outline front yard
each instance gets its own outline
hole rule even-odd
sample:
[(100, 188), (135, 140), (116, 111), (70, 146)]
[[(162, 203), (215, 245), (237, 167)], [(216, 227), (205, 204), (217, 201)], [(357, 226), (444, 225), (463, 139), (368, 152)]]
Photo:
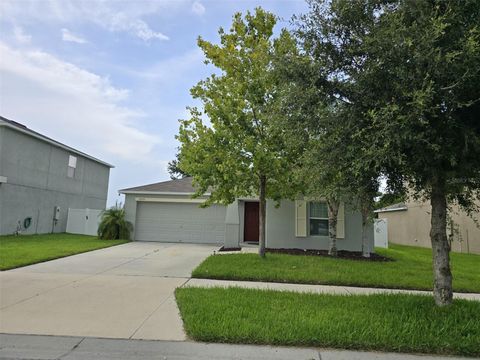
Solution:
[[(389, 249), (376, 249), (377, 253), (390, 258), (395, 261), (383, 262), (373, 262), (356, 260), (334, 259), (326, 257), (277, 254), (269, 253), (264, 260), (255, 254), (237, 254), (213, 255), (208, 258), (193, 271), (192, 276), (198, 278), (203, 278), (235, 280), (283, 282), (386, 288), (429, 290), (433, 288), (432, 255), (430, 249), (405, 246), (391, 244)], [(480, 255), (451, 253), (454, 292), (480, 292)]]
[(257, 290), (234, 288), (178, 288), (175, 293), (187, 335), (196, 341), (215, 342), (307, 346), (386, 351), (449, 354), (472, 356), (480, 356), (480, 302), (461, 300), (455, 300), (452, 306), (445, 308), (436, 307), (432, 298), (427, 296), (398, 295), (341, 296)]
[(94, 236), (81, 235), (62, 233), (58, 234), (27, 235), (15, 236), (0, 236), (0, 270), (6, 270), (63, 257), (120, 244), (128, 242), (124, 240), (101, 240)]

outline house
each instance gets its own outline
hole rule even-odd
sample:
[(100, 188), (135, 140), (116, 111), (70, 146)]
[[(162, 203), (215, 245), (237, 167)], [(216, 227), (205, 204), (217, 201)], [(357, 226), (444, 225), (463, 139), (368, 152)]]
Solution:
[(68, 208), (89, 209), (105, 209), (108, 189), (109, 173), (113, 166), (34, 131), (21, 124), (0, 116), (0, 235), (12, 234), (19, 230), (23, 233), (35, 233), (66, 232)]
[[(142, 241), (205, 243), (221, 244), (228, 248), (237, 248), (247, 243), (258, 243), (259, 231), (259, 208), (258, 199), (238, 199), (228, 206), (215, 205), (205, 208), (198, 207), (210, 194), (195, 199), (191, 198), (195, 191), (192, 185), (192, 178), (186, 178), (162, 182), (120, 190), (120, 194), (125, 194), (125, 205), (126, 217), (134, 226), (133, 240)], [(267, 201), (266, 218), (266, 248), (321, 249), (328, 249), (329, 245), (327, 208), (324, 202), (301, 200), (293, 201), (283, 200), (277, 208), (274, 201)], [(337, 229), (339, 250), (361, 251), (361, 233), (362, 225), (360, 212), (352, 210), (348, 204), (342, 204), (339, 212)], [(370, 249), (373, 250), (373, 228), (370, 226), (368, 236)]]
[[(393, 243), (431, 248), (430, 232), (431, 226), (431, 205), (427, 202), (411, 200), (393, 205), (375, 211), (378, 215), (378, 219), (383, 219), (387, 221), (388, 231), (388, 240)], [(478, 222), (480, 219), (478, 212), (472, 216), (474, 217), (469, 216), (457, 206), (453, 206), (448, 215), (447, 233), (449, 236), (452, 251), (466, 253), (475, 253), (480, 254), (480, 229)]]

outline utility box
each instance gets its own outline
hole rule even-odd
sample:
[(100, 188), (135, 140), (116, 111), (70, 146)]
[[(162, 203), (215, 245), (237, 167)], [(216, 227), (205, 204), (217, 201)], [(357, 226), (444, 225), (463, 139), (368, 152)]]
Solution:
[(60, 218), (61, 208), (59, 206), (55, 206), (54, 209), (54, 211), (53, 220), (58, 221)]

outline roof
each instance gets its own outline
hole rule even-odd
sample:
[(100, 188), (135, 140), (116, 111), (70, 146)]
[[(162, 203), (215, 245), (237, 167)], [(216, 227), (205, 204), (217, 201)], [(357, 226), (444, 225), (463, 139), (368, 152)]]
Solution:
[(26, 126), (22, 124), (4, 117), (0, 116), (0, 127), (3, 126), (22, 133), (33, 137), (48, 143), (52, 145), (63, 149), (89, 159), (96, 162), (111, 168), (115, 167), (114, 166), (78, 150), (57, 141), (39, 133), (30, 129)]
[(390, 212), (397, 211), (403, 211), (408, 210), (408, 208), (405, 203), (401, 202), (373, 211), (376, 213)]
[(192, 194), (196, 192), (195, 188), (193, 186), (192, 181), (192, 177), (187, 177), (178, 179), (160, 182), (141, 186), (123, 189), (118, 192), (125, 194), (130, 194), (128, 193), (137, 194), (147, 193), (154, 194)]

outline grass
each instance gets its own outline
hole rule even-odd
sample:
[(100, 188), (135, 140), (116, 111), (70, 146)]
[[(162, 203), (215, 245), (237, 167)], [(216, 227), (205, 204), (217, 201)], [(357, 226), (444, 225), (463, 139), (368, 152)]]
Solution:
[[(431, 249), (404, 246), (392, 244), (389, 249), (376, 249), (377, 253), (391, 258), (395, 260), (390, 262), (375, 262), (341, 259), (334, 259), (326, 257), (279, 254), (267, 254), (266, 259), (261, 259), (257, 254), (241, 254), (213, 255), (209, 257), (193, 271), (192, 276), (198, 278), (204, 278), (234, 280), (284, 282), (386, 288), (431, 290), (433, 286), (432, 257)], [(451, 253), (451, 260), (454, 292), (480, 292), (480, 255)]]
[(0, 270), (6, 270), (59, 258), (120, 244), (127, 242), (126, 240), (101, 240), (94, 236), (81, 235), (62, 233), (58, 234), (27, 235), (15, 236), (0, 236)]
[(408, 295), (369, 295), (355, 296), (325, 295), (232, 288), (187, 288), (176, 289), (176, 297), (187, 335), (195, 340), (209, 342), (261, 344), (296, 346), (310, 346), (349, 349), (445, 354), (473, 356), (480, 356), (480, 302), (461, 300), (455, 300), (452, 306), (445, 308), (436, 307), (432, 297)]

